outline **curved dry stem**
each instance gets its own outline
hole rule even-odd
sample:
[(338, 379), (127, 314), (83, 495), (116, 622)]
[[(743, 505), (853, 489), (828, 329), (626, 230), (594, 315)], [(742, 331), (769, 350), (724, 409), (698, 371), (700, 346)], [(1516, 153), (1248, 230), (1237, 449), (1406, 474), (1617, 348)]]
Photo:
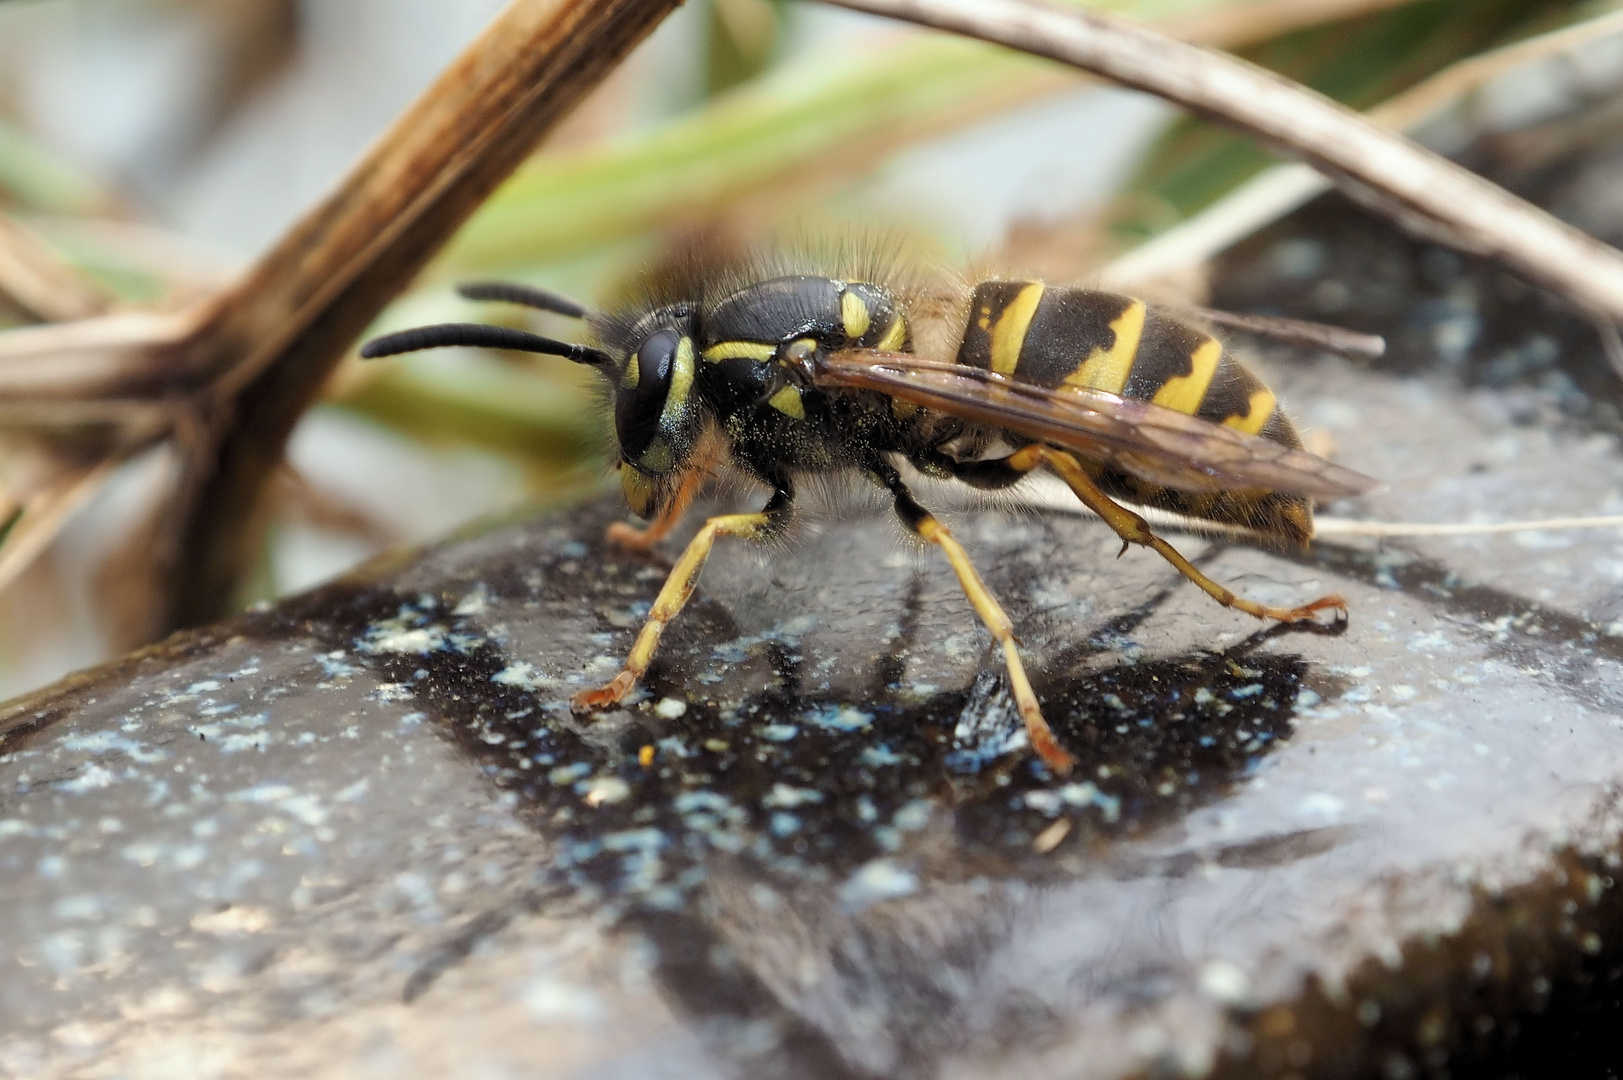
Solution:
[(317, 395), (349, 344), (550, 128), (589, 92), (672, 9), (677, 0), (514, 0), (368, 152), (332, 196), (306, 216), (236, 287), (221, 297), (179, 366), (211, 381), (195, 412), (199, 422), (173, 513), (174, 531), (155, 552), (170, 565), (172, 609), (162, 622), (173, 627), (203, 623), (230, 611), (255, 550), (261, 495), (276, 469), (293, 426)]
[(1484, 179), (1300, 85), (1240, 59), (1192, 45), (1123, 19), (1046, 0), (827, 0), (835, 5), (956, 32), (1057, 60), (1178, 103), (1199, 114), (1240, 129), (1318, 169), (1355, 198), (1422, 235), (1492, 257), (1565, 296), (1581, 309), (1623, 320), (1623, 254)]
[(55, 322), (86, 318), (99, 314), (107, 307), (107, 297), (61, 260), (30, 230), (4, 214), (0, 214), (0, 296), (43, 321)]

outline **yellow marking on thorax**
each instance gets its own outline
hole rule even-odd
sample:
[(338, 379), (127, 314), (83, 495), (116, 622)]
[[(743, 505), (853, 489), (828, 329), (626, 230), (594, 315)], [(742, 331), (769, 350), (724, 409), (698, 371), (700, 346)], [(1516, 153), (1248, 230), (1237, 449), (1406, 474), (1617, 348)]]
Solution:
[(896, 314), (891, 324), (881, 339), (874, 347), (881, 351), (897, 351), (903, 346), (907, 336), (907, 324), (905, 319), (901, 314)]
[(897, 398), (890, 398), (890, 410), (893, 418), (899, 421), (905, 421), (909, 420), (920, 412), (920, 406)]
[(1252, 434), (1259, 434), (1274, 414), (1277, 406), (1277, 399), (1273, 392), (1265, 387), (1261, 387), (1250, 394), (1247, 413), (1231, 415), (1223, 421), (1223, 425)]
[(843, 328), (848, 339), (854, 341), (866, 333), (871, 324), (871, 316), (867, 304), (857, 295), (849, 291), (843, 291), (840, 298), (841, 313)]
[(1024, 286), (999, 314), (991, 330), (991, 370), (1003, 374), (1014, 374), (1026, 334), (1045, 289), (1042, 282), (1031, 282)]
[(729, 359), (740, 358), (750, 359), (763, 362), (772, 359), (776, 351), (776, 347), (769, 344), (746, 341), (728, 341), (715, 344), (704, 350), (703, 357), (708, 362), (718, 362)]
[(786, 385), (773, 394), (768, 400), (768, 404), (780, 412), (794, 419), (805, 420), (805, 412), (802, 398), (799, 389), (793, 386)]
[(1195, 414), (1206, 394), (1223, 353), (1221, 344), (1214, 339), (1207, 338), (1190, 354), (1191, 374), (1170, 378), (1153, 396), (1152, 403), (1190, 415)]
[(1147, 310), (1143, 302), (1134, 299), (1110, 325), (1115, 335), (1113, 344), (1107, 349), (1097, 346), (1076, 370), (1064, 380), (1066, 385), (1100, 390), (1119, 394), (1125, 385), (1140, 343)]

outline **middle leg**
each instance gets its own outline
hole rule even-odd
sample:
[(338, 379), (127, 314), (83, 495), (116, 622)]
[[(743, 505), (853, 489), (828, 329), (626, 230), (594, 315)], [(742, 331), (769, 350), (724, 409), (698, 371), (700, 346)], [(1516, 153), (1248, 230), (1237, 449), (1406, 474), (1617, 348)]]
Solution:
[(1043, 715), (1020, 658), (1012, 622), (985, 585), (965, 551), (944, 525), (917, 502), (897, 471), (888, 462), (875, 461), (868, 468), (893, 494), (896, 513), (908, 529), (943, 551), (956, 575), (967, 599), (1002, 650), (1012, 690), (1032, 748), (1049, 768), (1061, 775), (1069, 773), (1076, 760), (1059, 745)]

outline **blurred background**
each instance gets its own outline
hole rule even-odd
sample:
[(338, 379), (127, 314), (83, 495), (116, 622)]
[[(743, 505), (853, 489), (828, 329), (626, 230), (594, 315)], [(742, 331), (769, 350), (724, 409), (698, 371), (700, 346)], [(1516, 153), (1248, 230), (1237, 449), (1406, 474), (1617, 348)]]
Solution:
[[(750, 237), (884, 231), (922, 259), (967, 275), (992, 268), (1076, 280), (1205, 210), (1276, 162), (1253, 144), (1147, 99), (1025, 57), (812, 4), (771, 0), (691, 0), (546, 142), (374, 327), (508, 316), (457, 299), (452, 282), (496, 276), (538, 284), (589, 300), (606, 295), (680, 230), (721, 226)], [(273, 243), (499, 9), (493, 0), (0, 0), (0, 263), (8, 244), (33, 245), (60, 264), (93, 307), (173, 309), (217, 289)], [(309, 587), (382, 550), (431, 540), (478, 516), (578, 501), (605, 485), (603, 428), (587, 370), (552, 359), (445, 350), (375, 365), (348, 359), (294, 437), (253, 596), (266, 598)], [(1621, 4), (1543, 0), (1115, 0), (1093, 4), (1250, 57), (1363, 110), (1386, 104), (1389, 119), (1445, 151), (1528, 167), (1623, 131), (1617, 34), (1581, 32), (1607, 23)], [(153, 495), (148, 454), (102, 471), (56, 508), (62, 524), (32, 558), (0, 545), (0, 698), (135, 646), (120, 584), (120, 562)], [(15, 500), (37, 480), (38, 448), (0, 432), (0, 479)], [(0, 273), (0, 328), (72, 317), (6, 287)], [(1198, 259), (1160, 286), (1197, 303), (1203, 290)], [(1337, 298), (1315, 296), (1320, 318), (1335, 321)], [(539, 318), (535, 328), (562, 337), (575, 328)], [(1557, 40), (1571, 45), (1518, 51), (1514, 44)]]

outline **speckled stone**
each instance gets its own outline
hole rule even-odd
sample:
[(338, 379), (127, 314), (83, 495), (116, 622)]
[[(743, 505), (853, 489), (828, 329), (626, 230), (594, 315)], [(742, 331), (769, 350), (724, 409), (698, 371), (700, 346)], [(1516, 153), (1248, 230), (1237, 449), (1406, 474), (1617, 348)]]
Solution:
[[(574, 718), (565, 704), (616, 669), (666, 569), (660, 558), (616, 554), (600, 542), (614, 502), (486, 530), (213, 628), (184, 636), (13, 703), (0, 719), (0, 1071), (97, 1077), (1118, 1077), (1131, 1075), (1383, 1075), (1395, 1079), (1487, 1061), (1522, 1020), (1623, 957), (1623, 907), (1614, 888), (1623, 834), (1623, 538), (1616, 531), (1537, 532), (1377, 543), (1329, 538), (1308, 553), (1179, 539), (1213, 576), (1273, 604), (1344, 592), (1352, 611), (1346, 626), (1266, 630), (1204, 599), (1149, 553), (1128, 553), (1096, 521), (1062, 513), (962, 507), (946, 516), (1015, 618), (1048, 718), (1082, 765), (1068, 779), (1045, 772), (1023, 749), (1023, 736), (987, 641), (948, 572), (873, 507), (811, 519), (789, 553), (719, 547), (693, 606), (673, 626), (643, 695), (592, 724)], [(1623, 512), (1623, 462), (1614, 435), (1559, 399), (1559, 386), (1465, 379), (1433, 338), (1428, 361), (1373, 369), (1327, 356), (1275, 368), (1298, 416), (1331, 438), (1342, 462), (1388, 481), (1387, 489), (1335, 510), (1391, 520), (1505, 519)], [(1260, 282), (1298, 265), (1279, 244), (1323, 243), (1319, 281), (1354, 258), (1315, 233), (1260, 238), (1248, 257)], [(1456, 326), (1441, 343), (1502, 356), (1503, 341)], [(1423, 266), (1429, 250), (1388, 241), (1377, 257)], [(1448, 316), (1491, 325), (1489, 291)], [(1386, 308), (1394, 320), (1418, 319), (1424, 296)], [(1376, 227), (1337, 208), (1365, 244)]]

